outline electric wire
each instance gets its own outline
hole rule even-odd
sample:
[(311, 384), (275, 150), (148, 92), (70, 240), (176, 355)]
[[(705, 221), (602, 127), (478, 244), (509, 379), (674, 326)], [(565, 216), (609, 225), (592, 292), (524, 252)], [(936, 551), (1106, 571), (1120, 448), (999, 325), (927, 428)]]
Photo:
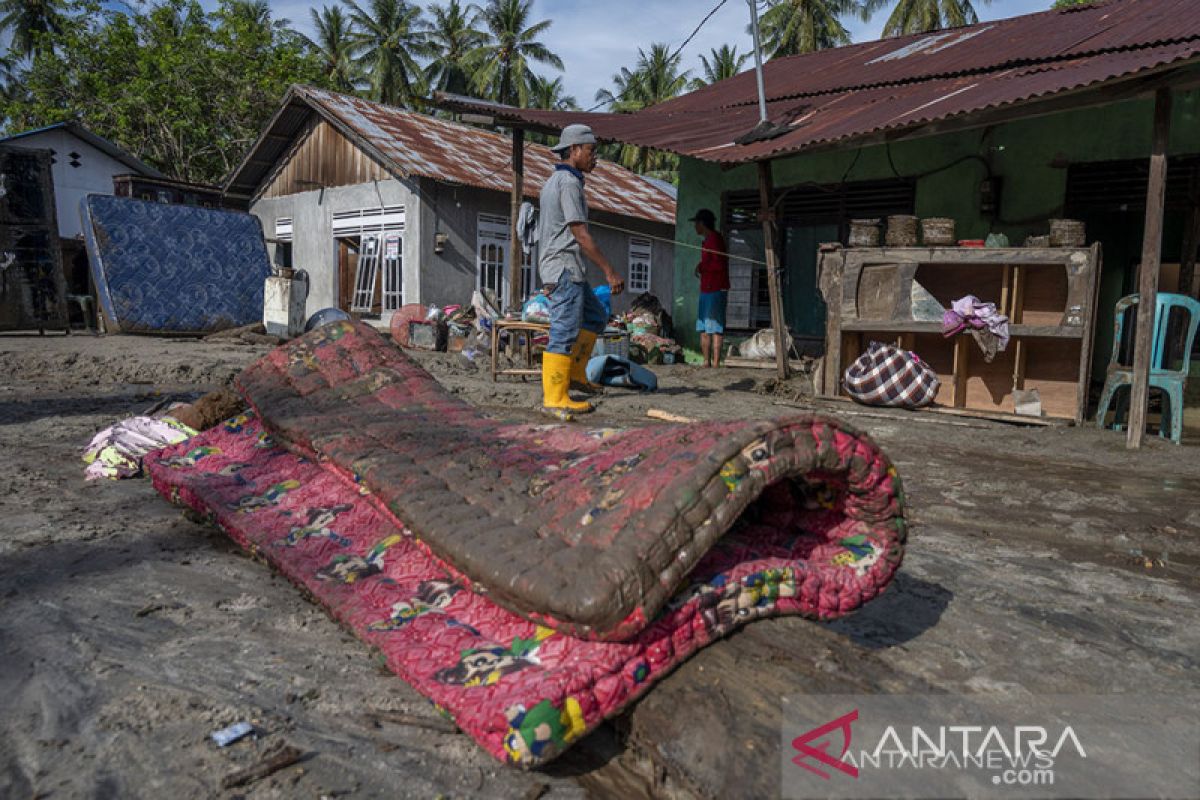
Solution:
[[(675, 60), (681, 53), (694, 39), (707, 22), (726, 4), (729, 0), (720, 0), (702, 19), (693, 31), (671, 55), (668, 59), (668, 63)], [(643, 76), (636, 73), (630, 73), (636, 79), (620, 93), (608, 100), (600, 101), (585, 110), (584, 113), (590, 113), (605, 105), (611, 105), (618, 102), (634, 89)]]

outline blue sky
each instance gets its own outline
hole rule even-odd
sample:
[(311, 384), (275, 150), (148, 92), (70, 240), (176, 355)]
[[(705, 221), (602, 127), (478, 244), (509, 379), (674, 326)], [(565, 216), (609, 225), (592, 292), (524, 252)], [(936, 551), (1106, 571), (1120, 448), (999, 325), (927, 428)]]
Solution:
[[(566, 68), (562, 75), (566, 89), (585, 107), (592, 105), (596, 90), (610, 86), (612, 76), (621, 66), (634, 64), (639, 49), (659, 40), (670, 43), (673, 50), (685, 39), (703, 16), (720, 0), (534, 0), (535, 17), (554, 20), (546, 41), (563, 59)], [(750, 13), (746, 0), (728, 0), (683, 53), (685, 68), (696, 68), (699, 63), (699, 55), (726, 42), (738, 45), (740, 52), (751, 52), (751, 37), (746, 31)], [(988, 6), (977, 0), (974, 4), (982, 21), (1048, 9), (1054, 0), (993, 0)], [(333, 0), (319, 0), (315, 4), (301, 0), (271, 0), (277, 16), (288, 18), (298, 30), (310, 31), (309, 9)], [(887, 16), (886, 10), (865, 23), (858, 19), (844, 20), (855, 42), (878, 39)], [(429, 6), (428, 0), (421, 0), (420, 5)]]
[[(546, 41), (562, 58), (566, 69), (561, 74), (568, 92), (585, 108), (593, 104), (596, 90), (611, 86), (611, 76), (622, 66), (630, 66), (636, 61), (639, 47), (663, 41), (676, 48), (719, 0), (534, 0), (534, 17), (554, 20)], [(751, 38), (746, 31), (750, 13), (746, 0), (730, 0), (713, 16), (683, 53), (684, 68), (696, 69), (701, 55), (725, 43), (736, 44), (741, 52), (752, 52)], [(1047, 10), (1054, 0), (993, 0), (989, 5), (977, 0), (973, 3), (982, 21)], [(308, 33), (312, 30), (309, 10), (331, 3), (335, 0), (270, 0), (277, 17), (289, 19), (297, 30)], [(856, 18), (844, 20), (855, 42), (878, 39), (887, 16), (886, 9), (867, 23)], [(216, 0), (201, 0), (208, 9), (216, 6)], [(419, 5), (430, 6), (430, 0), (419, 0)], [(7, 46), (7, 36), (2, 36), (0, 46)], [(546, 75), (558, 75), (553, 69), (545, 69)]]

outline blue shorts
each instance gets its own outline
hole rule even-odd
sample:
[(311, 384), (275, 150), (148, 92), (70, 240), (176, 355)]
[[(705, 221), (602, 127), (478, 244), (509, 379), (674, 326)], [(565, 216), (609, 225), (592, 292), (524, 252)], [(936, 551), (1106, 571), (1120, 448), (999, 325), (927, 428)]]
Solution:
[(726, 310), (728, 290), (721, 290), (715, 292), (701, 293), (699, 297), (699, 304), (696, 328), (698, 332), (709, 334), (723, 334), (726, 318)]

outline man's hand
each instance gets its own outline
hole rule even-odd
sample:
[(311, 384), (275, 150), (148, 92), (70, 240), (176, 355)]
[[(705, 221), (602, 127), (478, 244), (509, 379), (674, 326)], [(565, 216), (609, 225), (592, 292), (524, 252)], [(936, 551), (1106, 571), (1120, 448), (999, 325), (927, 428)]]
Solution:
[(620, 294), (624, 289), (624, 281), (615, 270), (598, 248), (585, 223), (580, 222), (568, 224), (574, 237), (579, 244), (583, 255), (601, 268), (605, 275), (613, 295)]
[(624, 291), (625, 285), (623, 278), (614, 272), (608, 272), (606, 278), (612, 295), (619, 295)]

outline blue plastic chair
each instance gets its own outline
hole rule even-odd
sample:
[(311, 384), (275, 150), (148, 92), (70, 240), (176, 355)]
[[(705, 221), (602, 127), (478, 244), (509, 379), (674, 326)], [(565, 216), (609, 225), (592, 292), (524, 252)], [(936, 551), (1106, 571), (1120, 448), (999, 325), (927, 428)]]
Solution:
[[(1181, 294), (1158, 293), (1157, 297), (1149, 385), (1160, 390), (1164, 393), (1164, 416), (1160, 428), (1160, 436), (1167, 437), (1168, 421), (1170, 428), (1169, 438), (1177, 444), (1181, 442), (1182, 432), (1184, 390), (1189, 370), (1191, 354), (1200, 318), (1200, 302)], [(1123, 297), (1115, 306), (1115, 328), (1114, 345), (1096, 418), (1099, 427), (1104, 428), (1106, 415), (1118, 389), (1132, 385), (1132, 366), (1119, 364), (1119, 359), (1126, 312), (1139, 302), (1139, 294)], [(1181, 368), (1171, 369), (1163, 363), (1167, 353), (1169, 320), (1172, 308), (1183, 308), (1188, 314), (1187, 332)], [(1123, 429), (1122, 417), (1128, 408), (1127, 394), (1122, 396), (1114, 412), (1113, 428), (1119, 430)]]

